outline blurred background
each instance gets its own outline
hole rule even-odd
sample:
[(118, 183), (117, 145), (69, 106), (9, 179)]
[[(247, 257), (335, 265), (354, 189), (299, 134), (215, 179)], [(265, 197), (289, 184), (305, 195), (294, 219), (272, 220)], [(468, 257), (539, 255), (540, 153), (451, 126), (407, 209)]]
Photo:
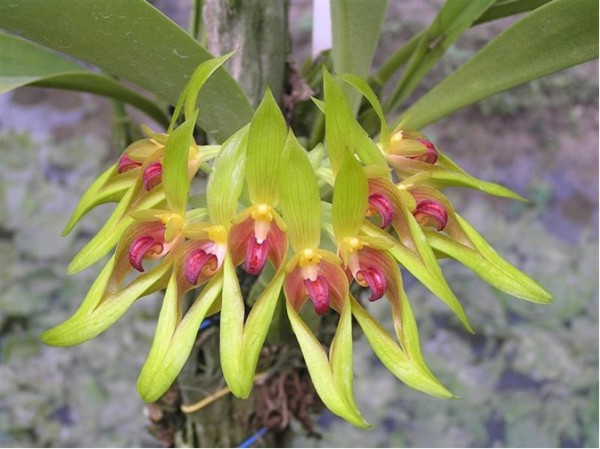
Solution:
[[(468, 335), (441, 302), (406, 274), (405, 285), (419, 324), (424, 355), (435, 374), (461, 399), (448, 401), (428, 397), (404, 386), (380, 365), (363, 338), (355, 343), (355, 385), (359, 406), (373, 426), (370, 430), (357, 429), (326, 412), (318, 420), (321, 439), (309, 438), (299, 429), (295, 444), (300, 447), (375, 447), (398, 446), (429, 447), (598, 447), (598, 64), (594, 61), (545, 78), (468, 107), (425, 130), (437, 145), (474, 176), (506, 185), (531, 201), (523, 204), (462, 190), (448, 191), (455, 207), (499, 252), (554, 293), (555, 303), (547, 306), (534, 305), (497, 292), (456, 262), (444, 261), (442, 267), (450, 285), (461, 300), (477, 334)], [(158, 442), (147, 433), (142, 401), (136, 393), (135, 382), (150, 345), (160, 301), (150, 297), (138, 302), (118, 323), (102, 335), (78, 347), (63, 349), (45, 347), (38, 338), (41, 331), (67, 318), (79, 304), (100, 268), (96, 266), (74, 276), (66, 276), (67, 264), (111, 212), (110, 206), (97, 208), (66, 239), (60, 235), (68, 217), (90, 182), (121, 153), (110, 101), (93, 95), (28, 87), (0, 96), (0, 271), (1, 293), (0, 332), (0, 442), (1, 446), (62, 447), (158, 447)], [(434, 17), (440, 1), (391, 1), (375, 65)], [(475, 27), (453, 46), (424, 85), (424, 90), (459, 66), (511, 21), (499, 21)], [(290, 1), (293, 56), (299, 67), (310, 52), (312, 13), (310, 1)], [(162, 1), (152, 2), (186, 28), (189, 1)], [(390, 318), (382, 301), (374, 311), (382, 321)]]

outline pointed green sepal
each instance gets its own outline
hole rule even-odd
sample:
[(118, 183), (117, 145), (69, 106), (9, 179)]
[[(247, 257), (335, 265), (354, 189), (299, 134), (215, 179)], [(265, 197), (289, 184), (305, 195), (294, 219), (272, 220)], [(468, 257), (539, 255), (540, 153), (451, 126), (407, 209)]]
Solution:
[(353, 298), (351, 298), (352, 313), (377, 356), (390, 372), (410, 387), (434, 396), (444, 398), (453, 398), (454, 396), (436, 379), (426, 371), (422, 369), (419, 363), (415, 363), (402, 350), (385, 329)]
[(438, 251), (455, 259), (469, 268), (482, 279), (499, 290), (519, 298), (533, 302), (545, 304), (553, 301), (552, 294), (546, 290), (543, 286), (503, 258), (471, 227), (469, 223), (460, 216), (456, 215), (459, 224), (476, 249), (470, 248), (442, 234), (431, 231), (426, 231), (427, 238), (433, 248)]
[(297, 251), (307, 248), (317, 248), (320, 240), (321, 214), (321, 205), (318, 186), (314, 172), (305, 150), (300, 146), (292, 132), (290, 131), (285, 147), (282, 164), (281, 181), (282, 210), (284, 219), (288, 227), (288, 234), (292, 248)]
[(197, 117), (198, 111), (186, 118), (186, 121), (170, 133), (166, 147), (165, 154), (163, 161), (163, 169), (162, 180), (164, 192), (170, 209), (175, 213), (183, 214), (187, 204), (189, 191), (190, 181), (188, 173), (188, 166), (190, 145), (194, 144), (193, 137), (193, 133)]
[(175, 274), (171, 277), (163, 301), (151, 350), (139, 376), (137, 385), (138, 391), (143, 400), (147, 402), (155, 402), (166, 392), (181, 371), (191, 352), (201, 323), (207, 315), (211, 313), (222, 289), (222, 274), (217, 272), (203, 289), (183, 318), (181, 318), (181, 299)]
[[(108, 277), (105, 267), (98, 279), (93, 285), (81, 308), (68, 320), (42, 334), (41, 338), (46, 344), (54, 346), (69, 346), (82, 343), (100, 334), (117, 321), (138, 298), (165, 286), (160, 284), (163, 277), (171, 267), (171, 263), (163, 262), (148, 272), (142, 275), (125, 287), (106, 297), (103, 296), (108, 282)], [(110, 266), (114, 262), (111, 258)]]
[(192, 74), (188, 83), (182, 92), (179, 98), (174, 111), (172, 117), (168, 132), (170, 133), (174, 128), (183, 107), (186, 120), (193, 115), (198, 101), (198, 96), (201, 89), (210, 76), (236, 52), (234, 51), (222, 56), (210, 59), (199, 65)]
[[(321, 345), (314, 335), (287, 300), (286, 307), (288, 316), (304, 357), (309, 373), (318, 395), (330, 411), (355, 425), (359, 427), (368, 427), (369, 425), (362, 416), (352, 399), (345, 394), (346, 385), (343, 386), (344, 391), (340, 391), (339, 381), (337, 382), (327, 356)], [(336, 363), (347, 360), (347, 347), (349, 343), (347, 337), (347, 325), (344, 321), (342, 330), (338, 329), (343, 335), (337, 337), (337, 344), (342, 348), (335, 350), (341, 352), (336, 357)], [(351, 369), (351, 366), (342, 368), (337, 365), (336, 372), (337, 376), (344, 375), (343, 369)]]
[(246, 157), (246, 147), (249, 127), (247, 126), (235, 133), (225, 141), (219, 154), (214, 163), (213, 168), (207, 184), (207, 204), (212, 221), (223, 226), (228, 229), (230, 227), (232, 218), (236, 215), (238, 200), (243, 188)]
[(248, 373), (242, 372), (243, 329), (245, 308), (244, 301), (231, 257), (228, 251), (225, 256), (223, 267), (223, 286), (220, 322), (220, 352), (221, 366), (224, 378), (231, 391), (235, 396), (244, 398), (247, 393), (241, 380), (247, 378)]
[(356, 121), (348, 100), (342, 88), (324, 67), (323, 73), (325, 102), (325, 123), (326, 129), (325, 136), (327, 149), (334, 174), (338, 171), (345, 158), (357, 154), (364, 164), (386, 165), (386, 161), (378, 147)]
[(253, 204), (264, 204), (276, 206), (279, 199), (279, 174), (281, 154), (287, 139), (287, 125), (279, 107), (270, 90), (268, 89), (251, 122), (248, 138), (247, 151), (246, 176), (250, 198)]
[(383, 109), (376, 94), (366, 81), (356, 74), (348, 73), (337, 75), (343, 80), (353, 87), (365, 97), (370, 104), (380, 120), (380, 144), (385, 151), (390, 140), (390, 134)]
[(281, 269), (275, 275), (253, 306), (247, 319), (243, 334), (242, 350), (238, 357), (242, 357), (242, 368), (239, 374), (241, 387), (241, 397), (247, 398), (251, 391), (257, 364), (265, 339), (269, 330), (280, 295), (285, 274), (285, 270)]
[(344, 160), (336, 177), (333, 193), (332, 212), (332, 221), (335, 237), (338, 243), (342, 242), (344, 238), (355, 237), (358, 233), (367, 213), (368, 203), (368, 182), (363, 168), (357, 160), (353, 157), (349, 157)]

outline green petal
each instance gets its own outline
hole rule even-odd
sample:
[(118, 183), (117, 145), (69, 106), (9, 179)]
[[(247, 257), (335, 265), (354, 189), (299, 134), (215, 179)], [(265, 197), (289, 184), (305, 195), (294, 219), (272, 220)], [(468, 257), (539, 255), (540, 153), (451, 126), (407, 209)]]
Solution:
[(162, 181), (165, 194), (170, 209), (174, 212), (182, 214), (185, 210), (188, 198), (190, 181), (188, 173), (189, 149), (193, 142), (193, 133), (198, 113), (198, 111), (189, 116), (183, 124), (170, 133), (166, 147), (165, 154), (163, 161), (163, 170)]
[(353, 157), (345, 159), (335, 179), (332, 208), (332, 222), (336, 239), (339, 245), (345, 237), (353, 237), (357, 235), (364, 220), (368, 206), (368, 182), (364, 171), (361, 165)]
[(291, 130), (284, 151), (284, 158), (282, 166), (281, 182), (282, 210), (284, 219), (288, 227), (288, 234), (292, 248), (297, 251), (307, 248), (314, 248), (318, 247), (320, 239), (321, 213), (321, 206), (319, 192), (315, 174), (305, 151), (298, 143)]
[(339, 77), (349, 84), (362, 94), (366, 98), (373, 108), (380, 120), (380, 143), (384, 149), (386, 149), (390, 139), (390, 135), (384, 112), (378, 98), (373, 90), (366, 81), (356, 74), (348, 73), (339, 75)]
[(248, 395), (240, 378), (245, 378), (247, 374), (242, 371), (242, 360), (244, 315), (245, 311), (244, 302), (235, 269), (228, 252), (225, 257), (223, 268), (224, 272), (221, 315), (220, 320), (220, 350), (221, 366), (225, 380), (233, 394), (238, 397), (244, 398)]
[(277, 272), (275, 276), (263, 292), (257, 301), (253, 306), (247, 319), (243, 334), (242, 351), (238, 356), (243, 357), (242, 368), (239, 374), (243, 395), (240, 397), (248, 397), (252, 387), (257, 364), (265, 339), (269, 330), (275, 309), (279, 299), (285, 273), (283, 269)]
[(159, 399), (168, 389), (181, 371), (192, 350), (200, 324), (211, 311), (222, 289), (222, 275), (218, 272), (203, 289), (182, 320), (180, 315), (181, 311), (177, 291), (176, 276), (172, 276), (164, 298), (151, 350), (138, 379), (138, 391), (145, 402), (153, 402)]
[(212, 74), (232, 56), (236, 52), (231, 52), (227, 54), (216, 58), (210, 59), (204, 62), (197, 67), (192, 74), (189, 81), (182, 92), (179, 98), (173, 114), (169, 128), (169, 133), (173, 130), (174, 126), (178, 119), (182, 108), (185, 103), (185, 117), (187, 121), (194, 113), (198, 99), (199, 92), (205, 83)]
[(236, 214), (239, 197), (243, 187), (246, 158), (246, 147), (249, 127), (246, 126), (234, 134), (223, 144), (221, 152), (214, 162), (213, 168), (207, 184), (207, 203), (212, 221), (229, 229), (232, 219)]
[(423, 371), (419, 364), (415, 363), (406, 355), (382, 326), (353, 298), (351, 298), (352, 312), (362, 330), (377, 356), (389, 371), (410, 387), (434, 396), (445, 398), (451, 398), (454, 396), (436, 379), (431, 377), (428, 373)]
[(385, 159), (377, 146), (355, 120), (347, 98), (342, 88), (328, 72), (325, 68), (323, 71), (325, 103), (326, 146), (334, 173), (338, 171), (344, 159), (356, 153), (365, 164), (386, 165)]
[(265, 204), (276, 206), (279, 199), (279, 170), (281, 154), (286, 141), (287, 131), (287, 125), (279, 107), (270, 90), (268, 89), (252, 120), (248, 137), (246, 174), (250, 198), (253, 204)]
[(96, 336), (104, 331), (118, 320), (133, 303), (141, 296), (147, 294), (149, 289), (156, 288), (156, 283), (161, 281), (164, 275), (171, 267), (170, 263), (163, 262), (147, 273), (143, 274), (125, 288), (107, 297), (102, 297), (107, 284), (106, 271), (102, 272), (99, 278), (101, 282), (92, 286), (93, 293), (86, 298), (81, 309), (65, 322), (43, 333), (41, 337), (44, 342), (53, 346), (69, 346), (79, 344)]
[(477, 275), (494, 287), (513, 296), (533, 302), (546, 304), (552, 302), (552, 294), (536, 281), (521, 271), (499, 255), (467, 222), (457, 214), (456, 217), (461, 227), (475, 247), (476, 251), (461, 244), (444, 235), (431, 231), (426, 232), (429, 241), (434, 249), (452, 257), (471, 269)]
[(367, 427), (368, 425), (357, 409), (354, 404), (349, 404), (344, 396), (339, 390), (326, 354), (319, 342), (288, 301), (286, 301), (286, 307), (288, 316), (304, 357), (309, 373), (318, 395), (330, 411), (355, 425), (359, 427)]

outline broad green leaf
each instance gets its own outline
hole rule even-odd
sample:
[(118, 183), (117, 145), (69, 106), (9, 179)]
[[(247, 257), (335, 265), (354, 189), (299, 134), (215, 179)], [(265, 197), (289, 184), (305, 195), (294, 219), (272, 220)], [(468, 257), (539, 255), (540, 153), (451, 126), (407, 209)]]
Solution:
[(386, 110), (394, 110), (412, 93), (424, 77), (444, 54), (449, 47), (471, 26), (473, 22), (485, 12), (496, 0), (447, 0), (443, 5), (432, 23), (421, 37), (402, 76), (395, 89), (386, 102)]
[(552, 0), (500, 0), (493, 5), (472, 24), (477, 25), (502, 18), (530, 11), (539, 7), (551, 1)]
[(354, 74), (342, 74), (338, 76), (352, 86), (366, 98), (377, 115), (380, 120), (380, 143), (385, 150), (390, 138), (389, 130), (388, 127), (384, 112), (377, 96), (373, 90), (364, 79)]
[(519, 298), (538, 303), (551, 303), (552, 295), (544, 287), (504, 259), (463, 219), (457, 215), (458, 222), (478, 251), (476, 251), (453, 240), (442, 234), (432, 231), (427, 231), (426, 234), (429, 242), (434, 249), (455, 259), (469, 268), (481, 278), (497, 289)]
[(250, 197), (253, 204), (264, 204), (276, 206), (279, 200), (279, 171), (281, 154), (286, 142), (287, 132), (287, 125), (279, 107), (270, 90), (268, 89), (251, 122), (248, 138), (247, 153), (246, 176)]
[[(376, 50), (387, 9), (387, 0), (358, 1), (352, 0), (337, 0), (330, 2), (332, 34), (332, 53), (334, 69), (336, 73), (353, 73), (363, 78), (367, 77), (370, 71), (372, 61)], [(352, 106), (352, 116), (354, 117), (360, 104), (360, 96), (353, 93), (351, 102)]]
[(243, 188), (246, 159), (246, 151), (248, 131), (250, 127), (246, 126), (234, 134), (224, 142), (221, 151), (215, 160), (212, 171), (207, 184), (207, 204), (212, 221), (227, 228), (231, 225), (231, 219), (236, 215), (238, 200)]
[(196, 110), (195, 114), (191, 114), (180, 126), (170, 133), (166, 146), (165, 155), (163, 159), (163, 167), (162, 182), (169, 209), (176, 213), (183, 214), (186, 208), (188, 198), (190, 182), (188, 171), (189, 152), (191, 144), (194, 144), (193, 135), (194, 127), (196, 122), (198, 111)]
[[(200, 44), (148, 2), (141, 0), (133, 0), (113, 2), (103, 1), (56, 0), (49, 2), (34, 2), (15, 0), (4, 0), (0, 6), (0, 28), (92, 64), (107, 72), (128, 80), (174, 105), (196, 67), (213, 56)], [(217, 141), (221, 142), (250, 121), (252, 108), (241, 89), (224, 69), (220, 68), (208, 82), (199, 99), (199, 123), (204, 130)], [(37, 17), (44, 20), (31, 20)]]
[(241, 397), (246, 397), (250, 394), (257, 365), (261, 350), (273, 319), (273, 315), (279, 299), (283, 282), (285, 271), (282, 269), (277, 272), (275, 276), (264, 290), (252, 308), (246, 322), (243, 334), (242, 350), (238, 357), (243, 358), (241, 371), (239, 374), (242, 387), (242, 393)]
[(322, 166), (325, 154), (324, 144), (320, 143), (314, 148), (308, 152), (308, 157), (312, 167), (315, 170), (319, 169)]
[(227, 251), (223, 267), (223, 283), (222, 302), (220, 320), (220, 357), (223, 376), (232, 393), (238, 397), (245, 398), (249, 392), (245, 390), (243, 381), (248, 375), (242, 371), (243, 367), (242, 362), (243, 352), (244, 301), (231, 257)]
[[(117, 321), (140, 296), (148, 294), (150, 289), (156, 286), (163, 276), (171, 267), (171, 263), (163, 262), (148, 272), (142, 275), (123, 289), (118, 291), (107, 297), (103, 298), (98, 296), (83, 305), (85, 312), (76, 312), (71, 318), (57, 326), (44, 332), (40, 337), (46, 344), (54, 346), (69, 346), (82, 343), (100, 334)], [(93, 288), (95, 293), (99, 292), (94, 284)], [(92, 302), (96, 302), (95, 307), (91, 307)]]
[(308, 327), (293, 308), (287, 300), (286, 305), (287, 312), (292, 328), (300, 346), (308, 370), (318, 395), (330, 411), (355, 425), (359, 427), (367, 427), (368, 425), (354, 404), (349, 404), (344, 396), (339, 390), (334, 378), (332, 370), (327, 356), (322, 346)]
[(284, 219), (288, 227), (288, 234), (291, 246), (296, 252), (306, 248), (317, 248), (320, 242), (321, 206), (319, 192), (316, 178), (306, 152), (299, 144), (290, 130), (284, 152), (281, 174), (281, 196), (282, 202), (281, 206)]
[(598, 57), (598, 4), (594, 1), (555, 0), (536, 9), (506, 30), (488, 44), (471, 59), (422, 97), (403, 114), (406, 128), (419, 129), (463, 107), (499, 92), (503, 91), (542, 76), (594, 59)]
[(356, 121), (352, 112), (346, 95), (341, 87), (325, 68), (323, 71), (325, 104), (325, 136), (327, 149), (334, 174), (338, 171), (344, 159), (356, 153), (365, 164), (386, 165), (385, 159), (377, 146), (369, 137)]
[(353, 297), (352, 300), (352, 313), (361, 328), (374, 351), (377, 356), (388, 370), (408, 386), (431, 395), (443, 398), (452, 398), (453, 396), (439, 381), (431, 376), (427, 373), (422, 371), (418, 364), (412, 362), (388, 333)]
[(353, 158), (346, 158), (341, 167), (335, 179), (332, 207), (332, 221), (335, 237), (339, 244), (347, 237), (355, 237), (358, 233), (367, 213), (368, 203), (368, 182), (363, 167)]
[(124, 86), (107, 76), (92, 72), (76, 64), (65, 59), (57, 53), (21, 38), (0, 32), (0, 46), (2, 50), (0, 54), (0, 94), (25, 85), (35, 85), (45, 87), (50, 87), (87, 92), (112, 98), (125, 102), (139, 109), (165, 127), (168, 121), (164, 111), (151, 101)]
[(167, 390), (175, 380), (189, 357), (196, 339), (199, 326), (207, 315), (211, 313), (222, 289), (223, 278), (221, 273), (217, 273), (204, 288), (180, 322), (180, 299), (174, 294), (165, 295), (152, 347), (138, 379), (138, 391), (143, 399), (147, 402), (157, 401)]

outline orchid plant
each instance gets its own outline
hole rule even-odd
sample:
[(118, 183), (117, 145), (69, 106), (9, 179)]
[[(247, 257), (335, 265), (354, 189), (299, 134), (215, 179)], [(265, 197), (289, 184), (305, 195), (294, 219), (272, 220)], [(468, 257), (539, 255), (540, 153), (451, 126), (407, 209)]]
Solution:
[[(167, 39), (177, 38), (201, 60), (177, 96), (170, 86), (163, 94), (175, 107), (169, 120), (158, 106), (105, 76), (71, 68), (66, 61), (55, 64), (55, 71), (19, 81), (9, 87), (33, 82), (72, 88), (93, 79), (98, 91), (138, 106), (166, 128), (164, 134), (143, 126), (145, 137), (128, 145), (114, 164), (90, 185), (67, 224), (65, 235), (94, 207), (111, 202), (117, 205), (105, 225), (73, 259), (68, 272), (77, 273), (111, 255), (78, 309), (69, 319), (44, 333), (41, 338), (51, 346), (68, 346), (83, 343), (111, 327), (139, 297), (165, 291), (151, 349), (138, 379), (138, 391), (145, 402), (157, 401), (172, 385), (192, 351), (199, 327), (205, 318), (220, 313), (220, 359), (224, 380), (235, 397), (246, 398), (251, 394), (262, 349), (279, 307), (284, 308), (316, 391), (327, 408), (360, 428), (368, 425), (354, 399), (352, 359), (353, 317), (383, 365), (395, 376), (414, 389), (442, 398), (454, 397), (429, 369), (421, 352), (417, 324), (401, 280), (406, 271), (447, 305), (469, 333), (474, 331), (465, 311), (446, 281), (439, 264), (441, 258), (454, 258), (494, 287), (519, 298), (542, 304), (552, 301), (549, 291), (498, 254), (455, 209), (443, 190), (454, 186), (524, 202), (523, 197), (497, 184), (479, 179), (464, 171), (419, 128), (454, 109), (521, 82), (590, 58), (588, 47), (575, 55), (560, 47), (551, 65), (542, 57), (516, 77), (504, 69), (484, 88), (474, 87), (461, 97), (455, 89), (475, 72), (478, 76), (526, 34), (529, 26), (550, 17), (561, 18), (568, 1), (448, 1), (430, 28), (392, 57), (375, 76), (367, 77), (377, 35), (361, 28), (354, 37), (338, 10), (369, 18), (379, 31), (387, 2), (376, 2), (375, 6), (340, 0), (331, 4), (334, 33), (333, 75), (324, 64), (318, 68), (314, 90), (323, 96), (311, 98), (312, 116), (325, 127), (317, 142), (290, 126), (269, 87), (254, 112), (240, 97), (240, 89), (222, 67), (234, 54), (213, 58), (200, 45), (172, 31)], [(483, 52), (408, 109), (400, 122), (390, 125), (386, 118), (405, 98), (459, 34), (474, 23), (533, 8), (545, 3)], [(2, 27), (49, 46), (58, 46), (64, 37), (53, 37), (23, 20), (32, 4), (24, 3), (3, 14)], [(100, 51), (93, 62), (152, 90), (158, 83), (130, 66), (121, 70)], [(174, 31), (138, 0), (115, 6), (111, 14), (127, 16), (138, 14)], [(313, 319), (331, 314), (336, 316), (337, 328), (331, 341), (319, 341)], [(405, 61), (409, 64), (393, 95), (381, 103), (377, 91)], [(394, 330), (387, 330), (369, 311), (370, 302), (388, 300)], [(258, 299), (250, 304), (240, 284), (240, 275), (264, 280)], [(13, 49), (29, 48), (41, 55), (45, 50), (10, 34), (1, 34), (2, 40)], [(101, 2), (73, 4), (75, 16), (94, 9)], [(198, 123), (212, 143), (195, 142)], [(366, 39), (354, 59), (346, 55), (359, 39)], [(586, 16), (585, 2), (577, 2), (573, 15)], [(78, 43), (71, 54), (81, 56), (88, 43)], [(219, 105), (219, 92), (228, 92), (223, 104)], [(64, 10), (67, 2), (60, 0), (56, 10)], [(143, 32), (131, 25), (127, 32)], [(194, 296), (189, 308), (184, 298)], [(209, 174), (204, 184), (200, 172)]]

